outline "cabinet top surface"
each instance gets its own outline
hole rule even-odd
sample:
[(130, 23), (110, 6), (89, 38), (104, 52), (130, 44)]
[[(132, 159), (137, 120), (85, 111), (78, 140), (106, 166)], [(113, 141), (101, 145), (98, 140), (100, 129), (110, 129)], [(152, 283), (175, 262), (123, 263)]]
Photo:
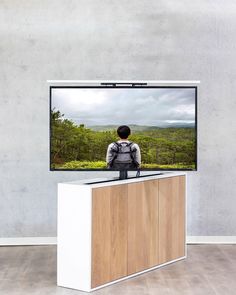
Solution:
[(160, 174), (147, 176), (128, 178), (129, 179), (120, 180), (117, 178), (105, 178), (85, 179), (68, 182), (61, 183), (59, 184), (73, 185), (86, 186), (92, 188), (108, 186), (115, 185), (125, 184), (139, 182), (151, 180), (155, 179), (159, 179), (171, 177), (180, 176), (186, 176), (186, 172), (164, 172)]

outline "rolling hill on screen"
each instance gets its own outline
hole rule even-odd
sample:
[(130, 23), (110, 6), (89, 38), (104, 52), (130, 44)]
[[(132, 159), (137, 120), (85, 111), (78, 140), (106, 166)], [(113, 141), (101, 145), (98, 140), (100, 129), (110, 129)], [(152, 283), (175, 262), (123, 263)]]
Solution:
[[(173, 124), (169, 123), (168, 125), (167, 123), (163, 126), (147, 126), (143, 125), (129, 124), (129, 126), (133, 132), (150, 131), (158, 129), (169, 128), (195, 128), (194, 123), (178, 123)], [(117, 129), (118, 125), (96, 125), (92, 126), (87, 126), (91, 129), (95, 131), (110, 131), (116, 129)]]

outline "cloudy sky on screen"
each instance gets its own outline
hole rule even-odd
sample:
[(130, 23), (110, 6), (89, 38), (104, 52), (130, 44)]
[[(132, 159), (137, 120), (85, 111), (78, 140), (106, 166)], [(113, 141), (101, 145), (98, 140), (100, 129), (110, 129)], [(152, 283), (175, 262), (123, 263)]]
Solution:
[(191, 125), (195, 123), (195, 88), (179, 88), (133, 89), (120, 89), (114, 88), (104, 89), (58, 88), (52, 89), (52, 107), (64, 114), (64, 117), (73, 121), (77, 124), (85, 124), (86, 126), (99, 125), (125, 125), (133, 124), (151, 126), (159, 126), (161, 127), (179, 124), (185, 125)]

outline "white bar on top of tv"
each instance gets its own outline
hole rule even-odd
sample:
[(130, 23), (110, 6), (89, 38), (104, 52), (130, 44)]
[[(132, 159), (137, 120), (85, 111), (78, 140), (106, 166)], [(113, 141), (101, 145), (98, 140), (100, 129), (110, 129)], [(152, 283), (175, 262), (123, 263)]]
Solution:
[(182, 80), (184, 81), (178, 80), (132, 80), (47, 80), (47, 83), (54, 84), (83, 84), (81, 85), (88, 84), (99, 85), (102, 83), (125, 83), (129, 84), (136, 83), (146, 83), (149, 85), (157, 85), (183, 84), (191, 84), (189, 85), (196, 84), (200, 84), (200, 81), (198, 80)]

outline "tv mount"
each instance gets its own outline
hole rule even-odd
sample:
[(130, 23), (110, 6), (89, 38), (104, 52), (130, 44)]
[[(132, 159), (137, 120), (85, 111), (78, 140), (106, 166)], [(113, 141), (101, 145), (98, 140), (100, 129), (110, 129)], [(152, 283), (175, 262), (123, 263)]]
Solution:
[(147, 83), (124, 83), (108, 82), (106, 83), (100, 83), (101, 86), (114, 87), (125, 86), (134, 87), (147, 86)]

